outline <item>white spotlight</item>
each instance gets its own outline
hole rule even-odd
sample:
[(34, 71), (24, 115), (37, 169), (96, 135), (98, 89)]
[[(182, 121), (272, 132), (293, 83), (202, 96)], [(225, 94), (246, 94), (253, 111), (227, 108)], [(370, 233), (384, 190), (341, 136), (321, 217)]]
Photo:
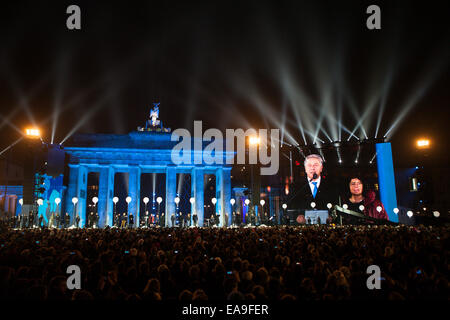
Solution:
[(343, 208), (346, 209), (348, 209), (348, 205), (347, 204), (343, 204)]
[(162, 201), (162, 197), (157, 197), (156, 202), (157, 200), (157, 202), (159, 205)]
[(23, 201), (22, 197), (19, 201), (19, 202), (22, 207), (23, 203)]
[(96, 204), (97, 204), (98, 200), (98, 197), (93, 197), (92, 200), (93, 203)]
[(58, 206), (61, 201), (61, 199), (59, 198), (55, 198), (54, 201), (56, 204), (56, 206), (57, 204)]
[(233, 199), (230, 199), (231, 206), (232, 205), (236, 204), (235, 203), (235, 199), (231, 198)]
[(393, 211), (396, 215), (397, 214), (399, 213), (399, 209), (398, 208), (394, 208)]
[(246, 199), (245, 202), (246, 205), (248, 206), (250, 202), (250, 200), (248, 199)]
[(261, 207), (262, 206), (264, 206), (265, 202), (265, 200), (260, 200)]
[(407, 216), (411, 218), (413, 216), (413, 212), (409, 210), (408, 212), (407, 210)]
[(379, 213), (380, 212), (382, 211), (382, 207), (381, 206), (377, 206), (376, 209)]
[(147, 204), (149, 202), (149, 198), (148, 197), (144, 197), (143, 200), (144, 204)]
[(132, 200), (130, 196), (127, 196), (126, 199), (127, 204), (129, 204), (131, 201)]
[(360, 205), (359, 208), (360, 211), (364, 211), (364, 205)]
[(327, 206), (328, 209), (331, 209), (332, 208), (332, 204), (330, 203), (328, 203)]
[(283, 209), (286, 210), (287, 206), (288, 205), (284, 203), (282, 206)]
[(195, 198), (193, 197), (192, 196), (189, 200), (191, 204), (194, 204), (195, 202)]
[(440, 216), (440, 212), (438, 211), (433, 211), (433, 213), (434, 217), (438, 218)]
[(77, 197), (73, 197), (72, 199), (72, 203), (75, 205), (78, 201), (78, 198)]
[(113, 196), (113, 202), (116, 204), (119, 200), (119, 198), (115, 196), (114, 198)]
[(180, 198), (179, 197), (175, 197), (174, 201), (178, 206), (179, 201), (180, 203)]
[(310, 204), (312, 208), (315, 208), (316, 207), (316, 203), (315, 202), (311, 202)]
[(37, 203), (39, 206), (43, 205), (43, 199), (39, 199), (38, 198)]
[(215, 205), (217, 202), (217, 200), (214, 196), (211, 200), (211, 202)]

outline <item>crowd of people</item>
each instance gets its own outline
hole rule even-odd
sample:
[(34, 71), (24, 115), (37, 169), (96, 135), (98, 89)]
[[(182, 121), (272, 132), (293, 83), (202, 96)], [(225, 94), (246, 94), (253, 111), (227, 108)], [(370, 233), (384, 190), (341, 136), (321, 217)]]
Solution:
[[(114, 228), (96, 229), (34, 229), (18, 230), (3, 226), (0, 235), (0, 299), (79, 300), (101, 299), (140, 300), (179, 300), (183, 301), (220, 300), (283, 300), (400, 299), (448, 299), (449, 226), (434, 227), (416, 226), (363, 226), (307, 225), (251, 228), (169, 228), (127, 229)], [(71, 265), (78, 265), (81, 271), (81, 289), (69, 290), (66, 284), (68, 276), (67, 267)], [(381, 271), (381, 290), (367, 288), (367, 267), (377, 264)]]

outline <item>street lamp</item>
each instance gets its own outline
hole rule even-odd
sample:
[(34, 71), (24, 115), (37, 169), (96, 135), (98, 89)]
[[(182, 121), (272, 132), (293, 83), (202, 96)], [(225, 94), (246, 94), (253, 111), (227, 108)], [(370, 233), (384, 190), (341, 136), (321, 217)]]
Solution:
[(126, 200), (127, 206), (127, 215), (129, 215), (129, 203), (131, 202), (132, 198), (129, 196), (127, 196), (125, 200)]
[(233, 197), (231, 200), (230, 198), (230, 203), (232, 207), (231, 210), (232, 213), (234, 213), (234, 205), (236, 201)]
[(160, 216), (160, 205), (162, 201), (162, 197), (157, 197), (156, 201), (158, 204), (158, 220)]
[(176, 211), (178, 211), (180, 199), (177, 195), (174, 200), (174, 201), (176, 205)]
[(146, 214), (147, 210), (147, 205), (149, 201), (149, 198), (148, 197), (144, 197), (143, 200), (145, 207), (144, 213), (145, 212)]
[(129, 223), (129, 213), (130, 215), (129, 210), (129, 203), (131, 202), (132, 198), (129, 196), (127, 196), (125, 200), (126, 200), (127, 206), (127, 223)]
[(98, 200), (98, 196), (97, 198), (96, 196), (92, 198), (92, 202), (94, 203), (94, 207), (95, 209), (98, 202), (99, 198)]
[(191, 217), (192, 219), (192, 215), (195, 210), (194, 203), (195, 203), (195, 199), (194, 197), (190, 197), (189, 201), (191, 204)]
[(60, 204), (61, 200), (60, 198), (55, 198), (54, 201), (56, 205), (56, 210), (54, 211), (58, 212), (59, 202)]
[[(98, 197), (94, 196), (92, 199), (92, 201), (94, 204), (94, 212), (97, 213), (98, 213), (98, 209), (97, 205), (98, 201)], [(93, 227), (95, 226), (94, 222), (93, 225), (92, 223)], [(94, 220), (95, 222), (95, 219)]]
[(260, 220), (261, 222), (264, 217), (264, 208), (265, 200), (261, 199), (260, 201), (261, 207), (262, 211), (261, 209), (262, 218)]
[(217, 200), (214, 196), (211, 200), (212, 204), (214, 205), (213, 208), (213, 216), (215, 219), (216, 208), (215, 206), (217, 202)]
[[(246, 199), (244, 202), (247, 207), (247, 211), (248, 213), (248, 209), (250, 201), (249, 199)], [(245, 221), (245, 216), (244, 214), (243, 221)]]
[(73, 219), (75, 219), (76, 211), (76, 205), (78, 201), (78, 198), (77, 197), (73, 197), (72, 199), (73, 207)]
[(117, 203), (119, 200), (119, 199), (116, 195), (112, 200), (114, 204), (114, 215), (116, 215), (116, 207)]
[[(180, 199), (177, 195), (174, 200), (174, 201), (176, 205), (176, 209), (175, 216), (177, 219), (179, 215), (178, 210), (179, 212), (179, 205)], [(181, 225), (181, 222), (180, 223)]]

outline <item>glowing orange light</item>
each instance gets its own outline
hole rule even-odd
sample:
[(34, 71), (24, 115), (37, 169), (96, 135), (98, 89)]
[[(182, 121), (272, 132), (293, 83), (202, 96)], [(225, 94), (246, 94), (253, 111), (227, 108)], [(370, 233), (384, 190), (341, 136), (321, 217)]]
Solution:
[(252, 145), (258, 145), (260, 142), (260, 137), (256, 136), (251, 136), (249, 139), (249, 143)]
[(32, 138), (40, 138), (40, 130), (36, 128), (27, 128), (25, 131), (25, 132), (27, 136), (27, 137)]
[(428, 148), (430, 145), (430, 140), (428, 139), (421, 139), (417, 140), (417, 147), (420, 148)]

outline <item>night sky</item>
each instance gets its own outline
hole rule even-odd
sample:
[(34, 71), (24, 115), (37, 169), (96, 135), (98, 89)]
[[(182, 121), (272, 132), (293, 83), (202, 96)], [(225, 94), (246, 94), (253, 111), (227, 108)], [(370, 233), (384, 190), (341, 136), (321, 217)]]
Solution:
[[(354, 134), (361, 138), (374, 137), (377, 130), (380, 138), (398, 120), (389, 138), (393, 145), (396, 164), (411, 164), (415, 138), (425, 136), (432, 138), (431, 155), (437, 165), (448, 165), (450, 102), (449, 78), (450, 32), (448, 1), (442, 1), (280, 1), (15, 1), (0, 4), (0, 146), (2, 150), (20, 137), (19, 131), (34, 122), (40, 126), (46, 141), (59, 143), (72, 132), (127, 133), (143, 125), (153, 102), (160, 102), (160, 116), (166, 127), (191, 129), (194, 120), (203, 120), (205, 128), (285, 128), (284, 141), (304, 144), (299, 122), (303, 127), (307, 144), (311, 142), (317, 129), (319, 138), (325, 141), (338, 139), (347, 140), (349, 133), (339, 127), (339, 121), (350, 132), (361, 122)], [(82, 29), (75, 31), (66, 29), (66, 7), (74, 3), (81, 7)], [(374, 3), (381, 7), (382, 30), (367, 30), (366, 25), (366, 7)]]

